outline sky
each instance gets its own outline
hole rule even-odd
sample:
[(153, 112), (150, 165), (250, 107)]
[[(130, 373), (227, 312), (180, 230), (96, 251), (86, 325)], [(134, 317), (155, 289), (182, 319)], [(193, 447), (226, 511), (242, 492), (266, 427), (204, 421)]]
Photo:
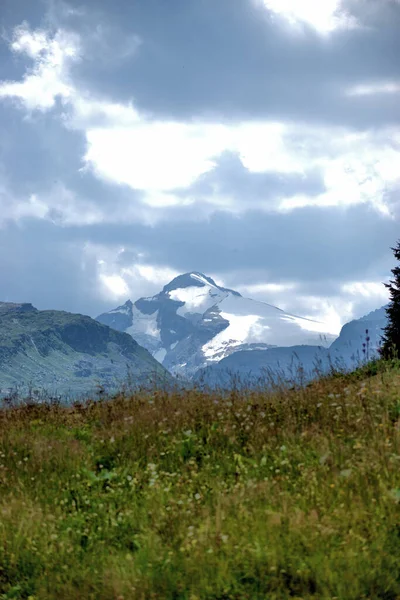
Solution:
[(394, 258), (391, 250), (400, 236), (400, 0), (218, 0), (15, 0), (0, 0), (0, 300), (33, 303), (37, 308), (66, 310), (95, 316), (128, 300), (153, 295), (180, 272), (199, 271), (247, 296), (273, 304), (291, 313), (324, 321), (330, 333), (339, 333), (341, 325), (385, 304), (388, 296), (382, 282), (389, 280)]

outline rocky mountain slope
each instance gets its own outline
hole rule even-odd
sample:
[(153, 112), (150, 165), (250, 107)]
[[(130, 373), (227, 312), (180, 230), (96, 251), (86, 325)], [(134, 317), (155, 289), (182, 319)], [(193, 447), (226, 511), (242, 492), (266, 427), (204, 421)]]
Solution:
[(39, 311), (30, 304), (17, 304), (0, 302), (0, 391), (3, 395), (17, 386), (24, 394), (29, 387), (47, 390), (49, 394), (80, 395), (93, 392), (99, 384), (109, 391), (118, 387), (127, 380), (128, 372), (132, 385), (136, 386), (147, 384), (155, 378), (159, 380), (172, 381), (171, 376), (154, 358), (129, 335), (110, 328), (87, 316), (52, 310)]
[(325, 333), (327, 328), (321, 323), (286, 313), (275, 306), (243, 297), (236, 291), (219, 286), (209, 277), (197, 272), (191, 272), (179, 276), (166, 285), (161, 292), (150, 298), (142, 298), (133, 303), (129, 300), (123, 305), (97, 317), (98, 322), (128, 333), (143, 346), (172, 373), (190, 377), (199, 369), (224, 359), (233, 353), (241, 351), (265, 350), (277, 347), (303, 344), (327, 347), (336, 336)]

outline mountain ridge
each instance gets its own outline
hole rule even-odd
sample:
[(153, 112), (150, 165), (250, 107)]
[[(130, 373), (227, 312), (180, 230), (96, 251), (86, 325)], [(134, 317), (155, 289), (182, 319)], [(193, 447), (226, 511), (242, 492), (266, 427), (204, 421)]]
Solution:
[(164, 368), (142, 347), (129, 335), (110, 328), (85, 315), (53, 310), (40, 311), (29, 304), (0, 303), (0, 389), (4, 392), (16, 386), (25, 389), (29, 387), (45, 388), (50, 392), (78, 394), (91, 393), (100, 385), (108, 390), (115, 389), (125, 381), (129, 372), (137, 385), (144, 383), (154, 374), (167, 379), (172, 379)]
[(151, 297), (141, 298), (134, 302), (129, 299), (122, 305), (96, 317), (98, 321), (130, 334), (152, 353), (152, 355), (173, 373), (191, 377), (198, 369), (220, 360), (241, 349), (251, 349), (255, 344), (265, 349), (277, 346), (303, 344), (327, 346), (335, 337), (327, 332), (323, 323), (286, 312), (279, 308), (266, 302), (244, 297), (237, 291), (217, 285), (214, 279), (195, 270), (178, 276), (165, 285), (160, 292)]

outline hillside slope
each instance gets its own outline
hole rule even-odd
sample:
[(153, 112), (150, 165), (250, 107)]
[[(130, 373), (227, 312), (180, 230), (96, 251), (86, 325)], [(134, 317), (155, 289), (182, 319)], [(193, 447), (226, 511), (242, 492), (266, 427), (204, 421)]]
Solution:
[(129, 374), (133, 385), (142, 385), (149, 382), (152, 377), (171, 379), (170, 375), (149, 353), (127, 334), (119, 332), (99, 323), (90, 317), (61, 311), (39, 311), (30, 304), (0, 303), (0, 390), (4, 393), (17, 386), (23, 391), (29, 387), (45, 389), (52, 394), (84, 394), (93, 392), (99, 384), (109, 391), (124, 382)]

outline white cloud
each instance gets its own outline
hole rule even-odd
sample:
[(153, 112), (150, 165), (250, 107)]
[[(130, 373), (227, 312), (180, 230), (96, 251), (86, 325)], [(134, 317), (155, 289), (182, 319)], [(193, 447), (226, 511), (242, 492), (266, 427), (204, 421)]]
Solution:
[(353, 319), (357, 319), (382, 306), (388, 302), (388, 294), (386, 289), (380, 281), (364, 281), (349, 283), (341, 285), (340, 293), (332, 297), (304, 296), (298, 298), (300, 310), (303, 305), (304, 307), (303, 312), (305, 317), (318, 319), (329, 325), (331, 333), (338, 334), (343, 325)]
[(44, 192), (22, 196), (15, 193), (10, 182), (3, 176), (0, 182), (0, 226), (10, 221), (17, 222), (22, 219), (29, 218), (51, 221), (59, 225), (75, 225), (79, 226), (88, 225), (104, 222), (107, 218), (104, 208), (99, 207), (94, 201), (89, 201), (82, 197), (78, 197), (61, 183), (55, 185), (50, 189)]
[(175, 271), (166, 267), (159, 267), (152, 265), (135, 263), (128, 267), (122, 268), (111, 260), (98, 259), (98, 279), (103, 297), (108, 300), (112, 301), (117, 300), (125, 300), (130, 297), (133, 301), (138, 300), (138, 289), (146, 291), (151, 290), (155, 293), (159, 291), (169, 281), (179, 274)]
[(396, 94), (400, 93), (400, 83), (395, 81), (389, 81), (387, 82), (381, 82), (361, 84), (352, 87), (347, 90), (346, 93), (349, 96), (367, 96), (381, 94)]
[(19, 100), (29, 111), (36, 110), (46, 111), (54, 107), (57, 98), (66, 101), (70, 100), (74, 93), (74, 88), (70, 81), (68, 75), (70, 63), (79, 60), (79, 38), (74, 34), (59, 29), (54, 36), (41, 30), (31, 31), (26, 23), (14, 30), (13, 40), (10, 47), (13, 52), (26, 54), (35, 61), (33, 68), (28, 71), (21, 82), (10, 82), (6, 81), (0, 82), (0, 98), (10, 98)]
[[(226, 126), (211, 122), (201, 123), (152, 122), (144, 120), (138, 121), (136, 112), (133, 108), (129, 126), (128, 114), (115, 109), (115, 119), (112, 118), (113, 107), (102, 107), (110, 115), (106, 126), (86, 129), (88, 149), (84, 161), (101, 177), (114, 182), (150, 192), (167, 192), (175, 189), (188, 187), (195, 182), (197, 178), (215, 168), (215, 159), (227, 150), (237, 152), (244, 166), (251, 172), (278, 171), (284, 173), (303, 170), (295, 155), (290, 155), (284, 147), (283, 135), (287, 128), (282, 124), (263, 122)], [(120, 125), (120, 113), (125, 126)]]
[(299, 305), (304, 305), (304, 313), (302, 312), (303, 317), (319, 321), (327, 326), (326, 332), (335, 335), (339, 335), (342, 325), (351, 317), (353, 310), (353, 304), (344, 298), (329, 298), (314, 296), (303, 296), (299, 298)]
[[(0, 98), (15, 97), (28, 110), (52, 110), (58, 96), (64, 102), (61, 117), (65, 126), (82, 132), (86, 139), (86, 151), (83, 157), (84, 170), (91, 170), (98, 178), (144, 192), (140, 206), (137, 199), (125, 208), (124, 215), (106, 214), (93, 204), (83, 202), (81, 211), (76, 199), (64, 192), (65, 203), (55, 202), (51, 189), (45, 201), (53, 211), (45, 212), (31, 201), (24, 209), (45, 218), (53, 218), (55, 211), (65, 223), (113, 221), (117, 219), (153, 221), (167, 217), (170, 207), (195, 205), (193, 216), (201, 211), (220, 210), (239, 213), (254, 208), (286, 211), (308, 205), (333, 206), (369, 203), (382, 213), (391, 216), (387, 202), (388, 192), (400, 185), (400, 150), (398, 132), (393, 130), (352, 133), (342, 128), (308, 127), (294, 123), (288, 124), (264, 121), (227, 124), (194, 120), (188, 123), (150, 120), (139, 112), (132, 103), (119, 103), (92, 97), (74, 83), (70, 71), (71, 64), (82, 59), (82, 42), (76, 34), (59, 29), (54, 34), (41, 30), (32, 31), (25, 24), (15, 30), (10, 46), (12, 51), (26, 54), (33, 62), (33, 66), (19, 82), (0, 82)], [(279, 198), (267, 203), (261, 197), (258, 205), (235, 199), (216, 189), (204, 199), (173, 193), (176, 188), (188, 188), (201, 176), (215, 167), (216, 159), (225, 151), (236, 152), (249, 173), (305, 174), (308, 170), (321, 171), (327, 191), (317, 196), (297, 195)], [(338, 18), (339, 3), (314, 3), (316, 14)], [(308, 3), (293, 3), (279, 4), (282, 11), (291, 7), (299, 17), (313, 14)]]
[(135, 301), (141, 296), (151, 296), (158, 292), (170, 281), (179, 274), (176, 270), (164, 265), (156, 265), (145, 261), (143, 255), (139, 250), (131, 249), (132, 257), (132, 263), (121, 265), (120, 259), (125, 250), (123, 246), (108, 246), (87, 242), (84, 249), (82, 265), (89, 264), (97, 264), (97, 271), (94, 278), (98, 281), (100, 293), (104, 300), (111, 302), (125, 301), (129, 298)]
[(49, 44), (49, 41), (45, 32), (40, 30), (38, 30), (31, 32), (27, 27), (27, 25), (23, 24), (15, 29), (12, 42), (11, 43), (11, 48), (14, 52), (25, 53), (32, 58), (38, 57), (42, 52), (46, 50)]
[(323, 323), (325, 327), (323, 330), (327, 333), (334, 335), (339, 335), (342, 326), (351, 320), (362, 316), (382, 305), (385, 301), (378, 297), (370, 298), (361, 298), (342, 290), (341, 295), (323, 296), (307, 295), (298, 293), (294, 296), (289, 294), (276, 295), (274, 299), (274, 304), (287, 312), (299, 315), (303, 317)]
[(22, 200), (12, 195), (8, 189), (2, 188), (0, 186), (0, 227), (9, 221), (18, 221), (24, 218), (45, 219), (48, 213), (48, 206), (43, 202), (34, 194), (25, 199)]
[(381, 282), (369, 281), (360, 281), (356, 282), (348, 283), (342, 286), (342, 291), (352, 296), (359, 297), (361, 296), (365, 298), (373, 298), (379, 301), (383, 304), (387, 302), (388, 298), (388, 291)]
[(160, 287), (158, 291), (171, 280), (179, 275), (179, 272), (166, 266), (161, 267), (147, 264), (135, 264), (129, 268), (125, 268), (121, 271), (126, 275), (134, 278), (138, 275), (144, 280), (149, 283), (159, 285)]
[(337, 29), (356, 27), (356, 20), (346, 12), (342, 6), (341, 0), (261, 0), (265, 7), (274, 14), (279, 16), (293, 26), (306, 25), (313, 28), (320, 34), (327, 34)]
[[(369, 203), (379, 212), (387, 217), (391, 216), (390, 207), (388, 203), (388, 192), (400, 187), (400, 147), (397, 130), (392, 129), (351, 134), (338, 128), (329, 130), (311, 130), (302, 132), (304, 142), (302, 160), (304, 165), (321, 170), (327, 191), (313, 198), (301, 195), (283, 199), (280, 205), (281, 210), (290, 210), (304, 206), (347, 206), (356, 204)], [(316, 136), (325, 141), (323, 146), (316, 142)]]
[[(334, 206), (370, 203), (380, 212), (388, 216), (390, 212), (386, 203), (387, 191), (400, 185), (400, 148), (397, 130), (374, 132), (353, 133), (339, 127), (321, 128), (271, 122), (244, 122), (228, 126), (210, 122), (195, 123), (152, 122), (142, 119), (133, 106), (86, 101), (79, 104), (70, 124), (84, 129), (87, 141), (86, 167), (108, 181), (145, 191), (144, 202), (150, 207), (163, 207), (192, 204), (196, 199), (186, 195), (174, 196), (173, 189), (189, 187), (199, 177), (214, 168), (216, 159), (224, 151), (236, 152), (245, 167), (251, 173), (305, 174), (309, 170), (320, 170), (326, 187), (326, 192), (317, 196), (298, 196), (283, 198), (281, 202), (263, 205), (261, 197), (258, 208), (289, 210), (306, 205)], [(238, 212), (255, 207), (245, 202), (236, 203), (233, 199), (214, 190), (205, 200), (216, 209)], [(101, 126), (91, 126), (96, 114), (104, 120)]]
[(152, 191), (169, 191), (179, 187), (188, 187), (201, 175), (211, 169), (215, 165), (211, 157), (219, 155), (224, 149), (226, 143), (223, 129), (191, 126), (175, 123), (143, 123), (129, 129), (115, 126), (110, 128), (94, 129), (86, 132), (88, 147), (85, 159), (100, 176), (120, 184), (126, 184), (133, 188)]
[(111, 298), (113, 297), (116, 299), (130, 295), (128, 286), (122, 277), (118, 275), (110, 275), (100, 274), (99, 278), (101, 284), (105, 287), (104, 292), (106, 296)]
[[(400, 184), (400, 154), (394, 131), (378, 134), (370, 132), (360, 135), (351, 135), (340, 128), (316, 129), (264, 122), (233, 125), (229, 127), (211, 123), (195, 124), (138, 122), (129, 126), (124, 113), (125, 129), (118, 126), (119, 115), (116, 111), (116, 120), (109, 119), (106, 127), (86, 131), (88, 150), (85, 157), (87, 167), (92, 169), (99, 177), (146, 191), (144, 201), (151, 207), (166, 207), (193, 203), (194, 199), (189, 196), (175, 196), (173, 189), (189, 187), (199, 176), (213, 169), (217, 157), (225, 150), (237, 152), (244, 166), (252, 173), (265, 172), (287, 174), (291, 173), (304, 174), (310, 169), (321, 170), (327, 191), (317, 196), (298, 195), (281, 199), (278, 209), (289, 210), (306, 205), (332, 206), (370, 203), (380, 212), (389, 216), (390, 211), (386, 203), (387, 192)], [(222, 210), (237, 212), (249, 209), (250, 205), (242, 201), (238, 206), (232, 198), (220, 194), (218, 190), (208, 195), (207, 202)], [(302, 150), (291, 141), (302, 138)], [(276, 204), (268, 203), (266, 209), (276, 209)], [(259, 208), (264, 208), (260, 197)], [(132, 113), (132, 123), (137, 113)]]

